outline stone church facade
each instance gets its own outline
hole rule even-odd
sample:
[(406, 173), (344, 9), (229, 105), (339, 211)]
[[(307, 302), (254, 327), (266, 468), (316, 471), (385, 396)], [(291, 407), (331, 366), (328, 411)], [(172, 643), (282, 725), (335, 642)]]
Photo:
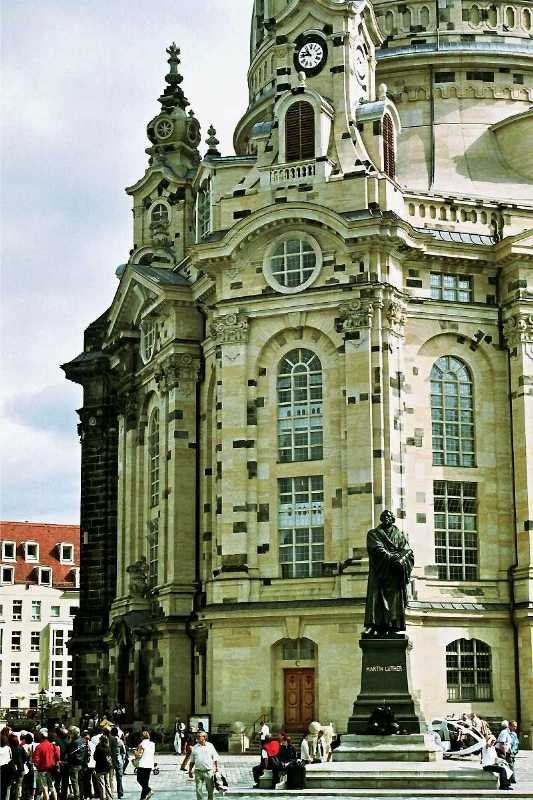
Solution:
[(533, 10), (527, 1), (424, 0), (256, 0), (253, 8), (248, 108), (234, 131), (235, 156), (220, 155), (215, 128), (209, 128), (205, 157), (200, 157), (200, 127), (182, 90), (178, 49), (171, 45), (160, 113), (148, 124), (149, 162), (144, 176), (127, 190), (133, 201), (133, 246), (110, 307), (85, 331), (84, 352), (63, 367), (69, 379), (82, 384), (81, 605), (72, 642), (75, 696), (80, 709), (122, 701), (133, 718), (167, 726), (176, 715), (210, 714), (213, 728), (221, 731), (238, 719), (250, 727), (262, 714), (288, 730), (302, 730), (314, 717), (333, 722), (343, 731), (359, 686), (361, 632), (367, 579), (366, 532), (388, 507), (409, 538), (416, 557), (408, 615), (414, 693), (425, 717), (475, 710), (484, 717), (519, 717), (524, 733), (533, 734), (533, 163), (526, 142), (533, 139)]

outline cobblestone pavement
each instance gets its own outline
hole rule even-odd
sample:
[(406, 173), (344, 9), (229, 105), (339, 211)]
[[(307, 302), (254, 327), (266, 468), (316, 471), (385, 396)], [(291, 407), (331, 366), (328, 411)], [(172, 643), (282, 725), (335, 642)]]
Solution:
[[(188, 773), (179, 770), (178, 757), (170, 755), (158, 755), (157, 759), (161, 774), (151, 777), (150, 785), (154, 793), (154, 800), (170, 800), (175, 797), (181, 800), (195, 800), (194, 782), (188, 778)], [(257, 756), (223, 756), (221, 758), (223, 770), (232, 789), (244, 790), (252, 786), (251, 768), (258, 760)], [(533, 751), (519, 753), (516, 763), (517, 785), (512, 797), (533, 798)], [(130, 768), (124, 778), (125, 800), (138, 800), (141, 791)], [(258, 790), (240, 794), (240, 800), (259, 799), (263, 793)], [(286, 793), (279, 791), (279, 799), (302, 800), (302, 796), (292, 792)], [(359, 797), (369, 800), (376, 795), (372, 791), (360, 792)], [(395, 793), (396, 800), (411, 800), (411, 794)], [(498, 792), (488, 792), (483, 795), (489, 797), (503, 796)], [(452, 800), (451, 796), (440, 793), (432, 796)], [(341, 798), (343, 794), (331, 793), (331, 797)], [(325, 798), (327, 794), (315, 791), (320, 797)], [(356, 795), (352, 794), (349, 800), (355, 800)], [(453, 800), (462, 800), (454, 795)], [(215, 793), (215, 798), (222, 796)]]

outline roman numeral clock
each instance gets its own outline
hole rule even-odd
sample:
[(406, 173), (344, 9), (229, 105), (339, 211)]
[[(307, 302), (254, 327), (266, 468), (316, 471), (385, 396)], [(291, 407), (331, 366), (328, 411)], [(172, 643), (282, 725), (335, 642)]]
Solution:
[(297, 72), (304, 71), (307, 77), (311, 77), (317, 75), (323, 68), (327, 60), (327, 45), (325, 40), (317, 34), (304, 34), (296, 45), (294, 56), (294, 65)]

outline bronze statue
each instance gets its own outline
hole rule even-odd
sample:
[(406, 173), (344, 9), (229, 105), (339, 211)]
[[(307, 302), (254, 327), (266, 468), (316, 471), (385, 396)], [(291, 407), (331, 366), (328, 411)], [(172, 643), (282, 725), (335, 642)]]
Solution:
[(364, 627), (366, 635), (392, 635), (405, 629), (405, 609), (408, 603), (407, 590), (414, 563), (414, 556), (406, 536), (395, 525), (395, 518), (390, 511), (384, 510), (380, 517), (380, 525), (367, 533), (367, 547), (369, 558), (369, 572)]

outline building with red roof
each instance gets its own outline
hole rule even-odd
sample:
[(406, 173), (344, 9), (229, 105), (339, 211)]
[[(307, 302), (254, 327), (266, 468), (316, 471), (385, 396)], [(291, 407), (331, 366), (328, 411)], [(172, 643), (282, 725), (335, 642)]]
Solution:
[(71, 696), (71, 660), (67, 648), (79, 602), (79, 570), (80, 528), (76, 525), (0, 521), (0, 707), (14, 709), (38, 708), (38, 692), (44, 689), (50, 697), (59, 696), (66, 698)]

